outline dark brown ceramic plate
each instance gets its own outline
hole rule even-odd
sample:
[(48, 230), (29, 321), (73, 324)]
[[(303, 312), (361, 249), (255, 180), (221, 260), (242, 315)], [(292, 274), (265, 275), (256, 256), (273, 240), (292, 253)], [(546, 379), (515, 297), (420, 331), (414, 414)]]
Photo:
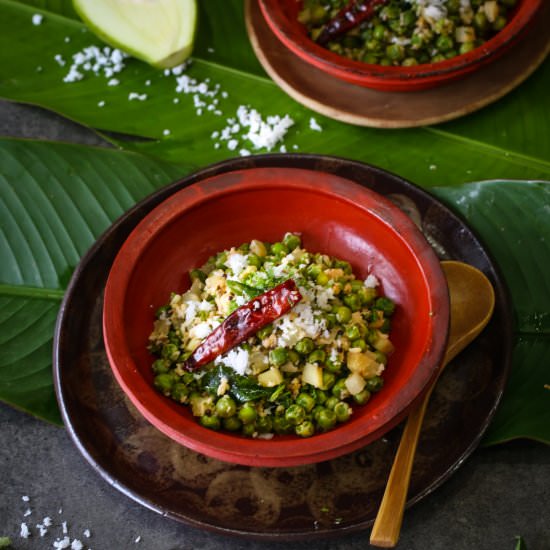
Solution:
[(111, 263), (130, 230), (154, 207), (182, 187), (222, 172), (258, 167), (296, 167), (332, 173), (357, 182), (397, 202), (419, 225), (440, 258), (466, 261), (485, 272), (495, 287), (497, 301), (494, 317), (484, 333), (446, 369), (437, 385), (428, 410), (412, 476), (409, 506), (426, 496), (454, 472), (478, 444), (500, 401), (511, 363), (512, 327), (508, 294), (486, 250), (465, 223), (429, 194), (396, 176), (368, 165), (336, 158), (307, 155), (264, 155), (226, 161), (201, 171), (156, 192), (129, 211), (104, 234), (82, 260), (74, 274), (59, 313), (54, 346), (54, 373), (55, 387), (64, 422), (74, 442), (90, 464), (108, 483), (143, 505), (166, 516), (205, 529), (263, 539), (291, 539), (335, 536), (364, 529), (372, 525), (400, 436), (400, 426), (381, 439), (344, 457), (313, 465), (275, 469), (237, 466), (211, 459), (178, 445), (149, 424), (126, 398), (114, 378), (105, 353), (101, 327), (103, 291)]
[(477, 72), (465, 76), (459, 80), (431, 89), (405, 93), (374, 90), (342, 81), (305, 62), (280, 42), (264, 19), (257, 1), (247, 0), (245, 4), (247, 31), (256, 56), (268, 74), (289, 96), (313, 110), (331, 118), (357, 125), (384, 128), (396, 128), (415, 127), (448, 121), (475, 111), (499, 99), (523, 82), (544, 60), (550, 51), (550, 34), (547, 29), (550, 19), (550, 2), (544, 2), (531, 28), (524, 38), (501, 57)]

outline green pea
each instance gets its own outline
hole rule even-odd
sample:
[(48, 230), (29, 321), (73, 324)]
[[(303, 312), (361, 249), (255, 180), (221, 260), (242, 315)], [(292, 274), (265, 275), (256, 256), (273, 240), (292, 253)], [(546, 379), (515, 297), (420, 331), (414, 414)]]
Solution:
[(422, 35), (416, 33), (412, 35), (410, 45), (412, 49), (416, 50), (422, 47), (424, 43), (424, 39), (423, 39)]
[(467, 42), (465, 42), (460, 45), (459, 52), (460, 54), (464, 54), (469, 52), (475, 49), (475, 43), (471, 41)]
[(371, 287), (366, 287), (364, 286), (356, 292), (362, 305), (370, 304), (377, 296), (377, 292), (375, 288)]
[(311, 264), (306, 270), (306, 272), (310, 279), (315, 280), (321, 272), (323, 267), (317, 264)]
[(336, 404), (334, 408), (334, 412), (336, 416), (338, 422), (346, 422), (351, 417), (352, 411), (351, 407), (345, 402), (341, 401)]
[(297, 342), (294, 348), (296, 352), (302, 355), (308, 355), (314, 350), (315, 346), (314, 341), (310, 338), (306, 337)]
[(246, 436), (249, 437), (253, 437), (257, 432), (255, 423), (250, 423), (248, 424), (243, 424), (241, 429), (241, 433)]
[(271, 245), (271, 252), (273, 255), (280, 256), (285, 256), (287, 255), (289, 251), (286, 245), (281, 242), (276, 242)]
[(496, 18), (492, 26), (495, 31), (499, 31), (503, 29), (506, 26), (507, 22), (507, 18), (501, 15)]
[(295, 365), (299, 364), (300, 360), (300, 355), (293, 349), (289, 349), (291, 350), (287, 350), (288, 360), (290, 362), (294, 364)]
[(365, 42), (365, 47), (368, 52), (378, 52), (380, 51), (382, 47), (382, 43), (374, 38), (371, 39)]
[(310, 363), (322, 363), (325, 361), (326, 357), (326, 353), (324, 350), (320, 349), (316, 349), (309, 354), (307, 360)]
[(379, 62), (380, 65), (383, 66), (388, 66), (392, 65), (392, 61), (387, 57), (382, 57)]
[(363, 405), (365, 404), (369, 401), (371, 394), (368, 390), (364, 389), (362, 391), (357, 394), (353, 395), (353, 400), (359, 405)]
[(232, 417), (224, 418), (222, 420), (222, 424), (223, 428), (229, 431), (238, 431), (242, 428), (243, 424), (240, 419), (236, 416), (230, 416)]
[(314, 435), (315, 431), (314, 425), (311, 421), (307, 420), (296, 426), (295, 431), (296, 435), (303, 437), (310, 437)]
[(171, 397), (175, 400), (179, 402), (184, 402), (189, 394), (190, 392), (189, 388), (185, 384), (181, 383), (175, 383), (171, 390)]
[(273, 429), (273, 424), (272, 419), (271, 417), (266, 415), (266, 416), (259, 417), (256, 422), (256, 426), (257, 430), (261, 433), (268, 433), (272, 431)]
[(241, 421), (245, 425), (254, 423), (257, 417), (257, 412), (253, 404), (246, 404), (241, 407), (238, 413), (238, 417)]
[(167, 359), (171, 361), (176, 361), (178, 358), (180, 354), (180, 350), (178, 348), (175, 344), (166, 344), (163, 348), (161, 353), (162, 357), (162, 358)]
[(291, 424), (295, 426), (301, 423), (305, 420), (306, 414), (305, 409), (301, 406), (296, 403), (289, 406), (285, 413), (285, 417), (287, 421)]
[(333, 328), (337, 323), (337, 315), (333, 313), (327, 313), (325, 317), (327, 324), (327, 328)]
[(168, 360), (164, 359), (158, 359), (153, 362), (152, 368), (154, 373), (157, 374), (167, 373), (169, 371), (170, 363)]
[(158, 390), (167, 395), (169, 394), (175, 382), (175, 377), (173, 373), (162, 373), (157, 375), (154, 379), (154, 385)]
[(224, 395), (216, 402), (215, 409), (216, 415), (222, 418), (228, 418), (235, 415), (237, 411), (237, 406), (233, 398), (228, 395)]
[(355, 325), (350, 325), (346, 328), (345, 333), (346, 336), (351, 340), (357, 339), (361, 336), (360, 331), (358, 326), (354, 324)]
[(353, 311), (357, 311), (360, 309), (361, 305), (360, 299), (358, 295), (356, 294), (350, 294), (345, 296), (344, 296), (343, 300), (346, 305)]
[(453, 40), (450, 36), (446, 35), (441, 35), (437, 38), (436, 42), (436, 46), (439, 51), (444, 52), (451, 50), (454, 46), (454, 44)]
[(256, 254), (252, 253), (251, 252), (248, 256), (248, 264), (252, 266), (254, 266), (258, 268), (261, 267), (263, 262), (261, 257)]
[(336, 379), (336, 375), (332, 373), (327, 371), (324, 371), (322, 376), (323, 384), (323, 388), (327, 389), (327, 390), (332, 388), (335, 383)]
[(327, 399), (324, 404), (325, 408), (332, 409), (330, 410), (334, 409), (334, 408), (339, 401), (338, 397), (332, 396), (328, 398)]
[(283, 241), (284, 244), (290, 252), (297, 248), (301, 245), (301, 240), (299, 236), (295, 234), (289, 233), (288, 233), (284, 236)]
[(353, 340), (351, 343), (351, 347), (354, 348), (358, 348), (362, 350), (360, 351), (364, 351), (367, 349), (367, 345), (364, 339), (360, 338), (359, 339)]
[(327, 393), (323, 390), (319, 389), (315, 389), (315, 399), (317, 404), (321, 405), (325, 403), (328, 397)]
[(336, 316), (337, 320), (341, 323), (346, 323), (350, 321), (352, 313), (350, 308), (346, 306), (339, 306), (336, 311)]
[(404, 59), (401, 65), (405, 67), (418, 65), (418, 61), (414, 58), (413, 57), (409, 57), (409, 58)]
[(288, 421), (284, 415), (278, 415), (273, 418), (273, 428), (274, 432), (280, 435), (284, 434), (289, 433), (293, 430), (293, 425)]
[(483, 32), (484, 31), (488, 28), (489, 24), (488, 20), (484, 12), (480, 11), (479, 11), (474, 15), (473, 22), (473, 26), (477, 29)]
[(320, 411), (317, 418), (317, 422), (319, 426), (322, 430), (329, 430), (335, 426), (337, 419), (335, 412), (332, 410), (325, 408), (324, 410)]
[(342, 368), (342, 362), (341, 362), (337, 360), (332, 360), (330, 359), (325, 362), (325, 370), (328, 372), (336, 374), (340, 372)]
[(333, 387), (331, 391), (333, 396), (340, 400), (343, 400), (349, 397), (349, 392), (346, 387), (345, 382), (345, 378), (340, 378), (342, 379), (337, 380)]
[(314, 407), (316, 403), (315, 399), (311, 395), (301, 392), (296, 398), (295, 403), (303, 407), (308, 414)]
[(266, 338), (271, 335), (274, 329), (274, 328), (272, 324), (268, 324), (263, 327), (256, 332), (257, 337), (261, 340), (262, 340)]
[(384, 383), (383, 379), (379, 376), (374, 376), (374, 377), (367, 379), (366, 382), (365, 389), (366, 389), (372, 393), (377, 392), (382, 388)]
[(399, 44), (392, 44), (387, 46), (385, 50), (387, 56), (390, 60), (395, 61), (399, 61), (403, 59), (405, 55), (405, 51), (403, 46)]
[(215, 415), (204, 415), (200, 417), (200, 423), (203, 427), (218, 431), (221, 427), (221, 422), (219, 417)]
[(275, 366), (282, 366), (287, 362), (288, 358), (288, 354), (286, 348), (279, 347), (269, 351), (269, 362)]
[(361, 61), (368, 64), (376, 64), (377, 62), (377, 58), (374, 54), (370, 53), (365, 53), (362, 57)]
[(402, 12), (400, 16), (400, 24), (406, 27), (411, 27), (415, 25), (416, 21), (416, 15), (414, 11), (412, 10), (409, 10)]

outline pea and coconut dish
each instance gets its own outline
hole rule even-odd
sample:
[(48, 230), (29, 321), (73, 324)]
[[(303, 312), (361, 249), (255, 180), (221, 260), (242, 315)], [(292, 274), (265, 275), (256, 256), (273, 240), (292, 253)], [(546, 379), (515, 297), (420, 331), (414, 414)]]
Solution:
[(348, 262), (323, 254), (310, 252), (303, 247), (299, 235), (287, 232), (280, 242), (269, 243), (256, 240), (216, 253), (201, 268), (190, 271), (191, 287), (183, 294), (172, 293), (169, 303), (158, 309), (148, 348), (156, 358), (152, 365), (155, 386), (161, 393), (186, 406), (204, 427), (268, 439), (277, 434), (295, 434), (306, 438), (328, 430), (350, 419), (354, 407), (364, 405), (383, 387), (383, 372), (394, 347), (389, 337), (392, 316), (395, 310), (395, 302), (380, 293), (380, 281), (371, 273), (363, 280), (356, 278)]
[(298, 19), (306, 26), (309, 36), (315, 41), (335, 53), (357, 61), (385, 66), (412, 66), (443, 61), (471, 51), (484, 43), (505, 27), (518, 0), (351, 0), (304, 0)]

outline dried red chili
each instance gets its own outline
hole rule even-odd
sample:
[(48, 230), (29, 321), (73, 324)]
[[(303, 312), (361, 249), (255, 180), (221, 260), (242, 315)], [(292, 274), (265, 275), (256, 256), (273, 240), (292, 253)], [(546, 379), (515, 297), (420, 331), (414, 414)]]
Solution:
[(285, 314), (301, 300), (302, 296), (293, 280), (290, 279), (256, 297), (234, 311), (215, 329), (205, 338), (183, 365), (184, 370), (192, 371), (212, 361), (217, 357), (250, 337), (263, 327)]
[(362, 22), (372, 17), (375, 13), (375, 7), (379, 5), (387, 3), (388, 0), (352, 0), (336, 14), (331, 20), (327, 22), (316, 40), (319, 44), (324, 45), (331, 40), (352, 29), (357, 26)]

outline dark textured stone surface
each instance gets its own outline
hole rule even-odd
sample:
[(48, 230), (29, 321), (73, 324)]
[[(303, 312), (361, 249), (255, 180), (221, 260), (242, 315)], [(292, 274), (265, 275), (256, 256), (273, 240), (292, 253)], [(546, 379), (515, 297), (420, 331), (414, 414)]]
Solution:
[[(84, 459), (64, 429), (47, 424), (0, 404), (0, 536), (11, 536), (15, 549), (33, 549), (52, 548), (55, 540), (63, 536), (62, 522), (67, 521), (68, 535), (95, 550), (137, 548), (168, 550), (183, 549), (304, 549), (312, 547), (322, 549), (355, 550), (368, 548), (369, 531), (339, 538), (312, 542), (263, 542), (227, 537), (183, 525), (149, 510), (129, 499), (100, 477)], [(454, 550), (514, 549), (516, 535), (523, 536), (529, 550), (550, 550), (550, 531), (548, 513), (550, 509), (550, 447), (537, 443), (522, 441), (487, 449), (477, 449), (446, 483), (407, 512), (398, 548), (416, 550), (447, 548)], [(21, 137), (35, 137), (100, 145), (101, 139), (87, 130), (40, 109), (0, 102), (0, 134)], [(47, 516), (52, 517), (52, 525), (42, 538), (36, 526)], [(27, 539), (19, 537), (20, 525), (24, 520), (29, 526), (33, 535)], [(91, 530), (91, 539), (83, 535), (84, 529)], [(28, 503), (21, 500), (24, 495), (31, 497)], [(33, 511), (28, 517), (24, 516), (26, 509)]]

